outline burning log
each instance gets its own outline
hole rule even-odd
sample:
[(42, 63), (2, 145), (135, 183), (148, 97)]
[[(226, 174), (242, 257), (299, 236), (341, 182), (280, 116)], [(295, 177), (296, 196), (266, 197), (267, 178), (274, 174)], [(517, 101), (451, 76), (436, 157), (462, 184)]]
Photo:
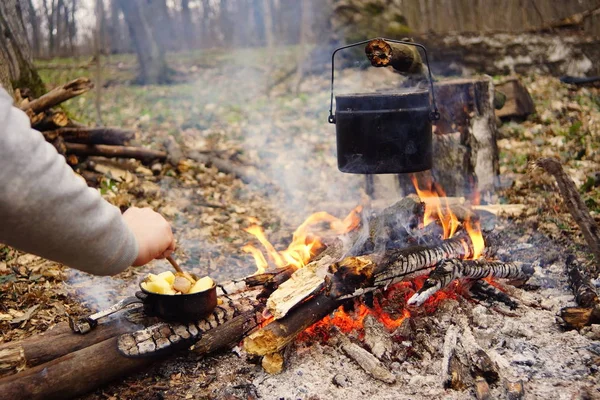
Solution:
[(54, 89), (35, 100), (21, 104), (20, 109), (31, 115), (34, 115), (46, 110), (74, 97), (82, 94), (88, 91), (94, 87), (93, 83), (87, 78), (79, 78)]
[(505, 262), (481, 260), (469, 260), (449, 259), (441, 262), (431, 273), (429, 277), (424, 283), (421, 289), (417, 292), (409, 299), (407, 304), (420, 306), (430, 297), (438, 291), (446, 287), (455, 280), (463, 278), (478, 279), (489, 277), (523, 280), (527, 280), (533, 275), (534, 271), (531, 265), (518, 262)]
[(596, 265), (590, 272), (595, 278), (600, 272), (600, 229), (590, 214), (587, 207), (581, 198), (574, 183), (564, 171), (559, 161), (553, 158), (541, 158), (536, 161), (534, 166), (541, 167), (548, 173), (554, 176), (566, 206), (574, 219), (580, 228), (585, 239), (596, 259)]
[(395, 71), (406, 75), (418, 77), (425, 80), (427, 69), (422, 60), (417, 47), (399, 43), (387, 42), (382, 39), (373, 39), (365, 46), (365, 52), (367, 57), (370, 61), (372, 66), (377, 67), (384, 67), (389, 66), (393, 67)]
[(114, 145), (124, 145), (134, 138), (135, 132), (128, 130), (116, 128), (103, 127), (97, 128), (75, 127), (64, 127), (59, 129), (44, 131), (43, 134), (47, 141), (52, 141), (60, 136), (67, 142), (90, 144), (95, 145), (99, 144)]
[(105, 145), (89, 145), (78, 143), (65, 143), (66, 152), (80, 156), (96, 156), (124, 158), (133, 158), (147, 162), (155, 160), (165, 160), (167, 156), (166, 152), (157, 150), (153, 150), (139, 147)]
[(320, 320), (340, 306), (343, 302), (329, 297), (322, 293), (313, 296), (313, 297), (296, 307), (293, 312), (280, 319), (273, 321), (261, 329), (253, 333), (244, 340), (244, 349), (250, 353), (263, 356), (269, 354), (279, 352), (295, 339), (299, 333)]

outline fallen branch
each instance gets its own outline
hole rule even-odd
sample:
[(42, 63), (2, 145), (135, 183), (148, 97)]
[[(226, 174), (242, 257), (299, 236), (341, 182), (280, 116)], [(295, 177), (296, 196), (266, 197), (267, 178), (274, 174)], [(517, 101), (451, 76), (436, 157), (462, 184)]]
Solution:
[(138, 147), (103, 145), (89, 145), (77, 143), (65, 143), (66, 152), (80, 156), (96, 156), (124, 158), (133, 158), (148, 162), (155, 160), (163, 161), (167, 158), (167, 153), (163, 151), (154, 150)]
[(134, 138), (136, 132), (129, 130), (116, 128), (102, 127), (96, 128), (76, 127), (63, 127), (63, 128), (52, 130), (42, 132), (47, 141), (51, 141), (60, 136), (67, 142), (81, 143), (95, 145), (103, 144), (108, 145), (124, 145)]
[(53, 89), (49, 92), (36, 99), (21, 105), (20, 108), (24, 111), (35, 114), (42, 112), (63, 102), (86, 92), (93, 88), (93, 83), (87, 78), (82, 77), (63, 85)]
[(263, 185), (267, 184), (269, 181), (258, 169), (248, 166), (237, 166), (229, 161), (207, 154), (194, 151), (188, 154), (188, 157), (207, 166), (213, 166), (220, 171), (234, 176), (247, 184), (256, 183)]
[(580, 228), (587, 243), (595, 257), (595, 267), (593, 271), (590, 271), (594, 277), (598, 275), (600, 266), (600, 229), (591, 216), (587, 207), (580, 196), (574, 183), (564, 171), (559, 161), (554, 158), (541, 158), (536, 161), (535, 165), (542, 168), (555, 178), (566, 207), (573, 217)]

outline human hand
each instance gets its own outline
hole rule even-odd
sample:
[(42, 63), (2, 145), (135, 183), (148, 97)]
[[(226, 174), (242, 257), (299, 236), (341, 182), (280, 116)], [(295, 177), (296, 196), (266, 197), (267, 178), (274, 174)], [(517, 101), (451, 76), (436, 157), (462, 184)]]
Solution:
[(131, 207), (125, 211), (122, 215), (125, 222), (134, 235), (138, 245), (138, 255), (132, 265), (137, 266), (144, 265), (153, 259), (164, 258), (170, 255), (175, 248), (175, 242), (170, 223), (165, 220), (163, 216), (149, 208), (143, 208)]

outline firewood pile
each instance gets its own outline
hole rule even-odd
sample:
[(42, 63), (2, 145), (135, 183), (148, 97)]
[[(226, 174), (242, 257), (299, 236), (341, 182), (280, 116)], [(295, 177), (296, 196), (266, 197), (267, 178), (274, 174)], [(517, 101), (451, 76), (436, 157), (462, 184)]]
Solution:
[(164, 161), (167, 157), (167, 152), (139, 147), (126, 146), (134, 138), (135, 132), (119, 128), (101, 127), (93, 128), (85, 126), (70, 119), (66, 113), (56, 107), (65, 101), (87, 92), (93, 88), (93, 84), (88, 78), (79, 78), (52, 90), (37, 99), (21, 98), (19, 93), (17, 100), (17, 106), (29, 116), (32, 128), (41, 132), (48, 142), (52, 143), (59, 153), (65, 156), (70, 165), (78, 165), (80, 157), (93, 156), (99, 156), (113, 158), (133, 158), (148, 162), (155, 160)]

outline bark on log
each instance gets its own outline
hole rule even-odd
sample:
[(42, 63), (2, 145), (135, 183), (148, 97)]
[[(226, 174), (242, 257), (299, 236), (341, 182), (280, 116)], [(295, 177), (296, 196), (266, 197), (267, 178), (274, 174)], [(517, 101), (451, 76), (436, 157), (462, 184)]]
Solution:
[(67, 152), (81, 156), (96, 156), (124, 158), (133, 158), (138, 159), (144, 162), (149, 162), (155, 160), (164, 161), (167, 156), (166, 152), (138, 147), (105, 145), (89, 145), (78, 143), (65, 143)]
[(541, 158), (536, 161), (534, 165), (542, 168), (548, 173), (554, 176), (566, 207), (580, 228), (585, 239), (590, 249), (595, 257), (595, 263), (594, 268), (590, 271), (591, 277), (596, 277), (600, 271), (600, 229), (590, 214), (588, 209), (581, 197), (574, 183), (564, 171), (559, 161), (554, 158)]
[(21, 110), (35, 114), (42, 112), (63, 102), (86, 92), (93, 88), (92, 82), (87, 78), (79, 78), (75, 80), (54, 89), (40, 97), (30, 102), (20, 105)]
[(596, 304), (593, 308), (573, 307), (566, 307), (560, 310), (560, 316), (564, 322), (567, 328), (574, 329), (579, 329), (592, 324), (600, 324), (600, 305)]
[(434, 88), (441, 117), (436, 123), (433, 144), (435, 157), (432, 172), (435, 181), (441, 185), (448, 196), (468, 196), (474, 189), (478, 189), (485, 198), (486, 194), (494, 192), (496, 178), (499, 173), (499, 153), (497, 145), (497, 131), (494, 104), (494, 87), (490, 76), (473, 79), (461, 79), (442, 81), (435, 84)]
[(367, 57), (370, 61), (372, 66), (377, 67), (382, 67), (391, 66), (396, 71), (403, 74), (424, 79), (427, 70), (425, 65), (424, 65), (417, 47), (404, 44), (389, 42), (382, 39), (373, 39), (365, 46), (365, 52)]
[(155, 359), (132, 359), (122, 356), (117, 349), (117, 336), (101, 342), (29, 369), (21, 373), (0, 379), (0, 392), (4, 398), (14, 400), (42, 400), (71, 398), (88, 392), (108, 382), (140, 370), (157, 360)]
[[(11, 373), (17, 372), (18, 366), (29, 368), (33, 367), (87, 347), (100, 342), (117, 335), (139, 328), (140, 326), (123, 318), (104, 323), (101, 329), (96, 329), (86, 335), (75, 335), (66, 322), (59, 324), (52, 329), (39, 335), (36, 335), (21, 341), (11, 342), (0, 344), (0, 364), (5, 366), (4, 371)], [(2, 355), (11, 353), (18, 353), (22, 354), (21, 359), (10, 362)], [(0, 375), (3, 375), (1, 369)]]
[(60, 136), (67, 142), (80, 143), (94, 145), (104, 144), (105, 145), (124, 145), (134, 138), (135, 134), (134, 131), (117, 128), (104, 127), (94, 128), (76, 128), (65, 127), (53, 130), (49, 130), (42, 132), (47, 141), (51, 141)]

